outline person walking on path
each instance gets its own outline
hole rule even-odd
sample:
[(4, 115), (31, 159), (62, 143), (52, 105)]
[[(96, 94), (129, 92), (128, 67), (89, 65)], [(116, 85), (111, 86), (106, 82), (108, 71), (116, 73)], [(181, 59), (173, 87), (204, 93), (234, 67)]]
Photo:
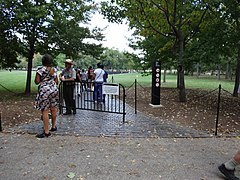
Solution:
[(84, 69), (82, 69), (80, 73), (81, 81), (81, 85), (82, 91), (87, 90), (87, 75)]
[(107, 72), (104, 68), (104, 65), (101, 65), (101, 67), (103, 70), (104, 71), (103, 82), (107, 82), (108, 77), (108, 73)]
[(79, 97), (80, 96), (82, 91), (81, 84), (81, 80), (80, 69), (75, 69), (76, 73), (75, 86), (76, 93)]
[(98, 63), (97, 65), (97, 69), (94, 70), (94, 94), (93, 98), (94, 102), (101, 101), (99, 102), (103, 102), (102, 90), (103, 78), (103, 77), (105, 73), (103, 69), (102, 70), (102, 66), (101, 63)]
[(88, 81), (88, 86), (89, 90), (92, 90), (93, 86), (93, 83), (92, 83), (94, 79), (94, 70), (91, 65), (88, 69), (87, 73)]
[(226, 177), (227, 180), (240, 180), (240, 179), (236, 177), (234, 173), (235, 171), (235, 167), (240, 165), (240, 150), (238, 150), (238, 151), (234, 156), (233, 158), (226, 162), (220, 165), (218, 168), (222, 174)]
[(72, 114), (76, 114), (76, 106), (74, 96), (75, 82), (76, 76), (76, 72), (74, 68), (72, 68), (72, 65), (74, 65), (73, 61), (70, 59), (66, 59), (64, 63), (65, 63), (65, 68), (60, 74), (60, 79), (63, 83), (63, 97), (65, 101), (66, 109), (66, 113), (65, 111), (64, 115), (68, 115), (74, 113)]
[[(101, 67), (104, 72), (103, 78), (103, 82), (107, 82), (108, 77), (108, 73), (107, 72), (104, 68), (104, 65), (101, 65)], [(105, 100), (106, 94), (103, 94), (103, 101), (105, 104)]]
[[(57, 108), (59, 98), (58, 93), (58, 89), (57, 85), (58, 83), (57, 70), (51, 66), (53, 61), (51, 56), (47, 54), (45, 54), (42, 58), (42, 67), (39, 68), (36, 73), (35, 80), (35, 84), (39, 84), (39, 88), (37, 96), (35, 100), (35, 108), (41, 110), (44, 128), (44, 132), (40, 134), (39, 134), (35, 137), (42, 138), (47, 137), (51, 135), (52, 134), (48, 131), (55, 131), (57, 130), (56, 124)], [(48, 117), (49, 109), (51, 113), (52, 125), (51, 129), (49, 130), (49, 115)]]

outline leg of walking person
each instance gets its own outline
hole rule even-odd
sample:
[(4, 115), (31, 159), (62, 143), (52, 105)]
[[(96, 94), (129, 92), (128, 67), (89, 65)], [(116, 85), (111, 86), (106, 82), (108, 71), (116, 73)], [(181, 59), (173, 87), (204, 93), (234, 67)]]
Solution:
[(77, 85), (75, 85), (76, 93), (79, 97), (81, 94), (81, 83), (79, 82), (74, 83)]
[(48, 134), (49, 132), (49, 118), (48, 114), (49, 110), (47, 109), (48, 110), (43, 110), (42, 112), (43, 118), (44, 130), (45, 134)]
[(98, 86), (97, 82), (94, 82), (94, 87), (93, 98), (94, 102), (97, 102), (98, 98), (98, 90), (97, 86)]
[(56, 123), (57, 112), (57, 108), (55, 107), (51, 107), (50, 110), (51, 110), (52, 120), (51, 118), (52, 122), (52, 126), (50, 130), (51, 131), (56, 131), (57, 130)]
[(87, 82), (85, 81), (83, 81), (83, 91), (86, 91), (87, 89)]
[(66, 112), (63, 114), (66, 115), (71, 114), (71, 108), (70, 105), (71, 107), (71, 102), (70, 98), (71, 98), (70, 94), (71, 90), (68, 85), (64, 84), (63, 89), (63, 96), (65, 103), (66, 108)]
[(76, 114), (76, 104), (74, 94), (75, 86), (70, 86), (69, 89), (69, 94), (70, 108), (73, 112), (73, 114)]
[(237, 150), (239, 151), (235, 154), (233, 158), (228, 161), (224, 163), (220, 166), (218, 167), (222, 174), (224, 174), (227, 179), (230, 180), (238, 180), (240, 179), (236, 177), (234, 173), (235, 171), (235, 167), (239, 165), (240, 165), (240, 150)]
[(100, 102), (103, 102), (103, 98), (102, 89), (102, 83), (99, 83), (98, 90), (99, 92)]
[(48, 115), (49, 109), (45, 110), (42, 110), (43, 123), (44, 127), (44, 132), (41, 134), (39, 134), (35, 137), (40, 138), (48, 137), (52, 134), (49, 132), (49, 119)]

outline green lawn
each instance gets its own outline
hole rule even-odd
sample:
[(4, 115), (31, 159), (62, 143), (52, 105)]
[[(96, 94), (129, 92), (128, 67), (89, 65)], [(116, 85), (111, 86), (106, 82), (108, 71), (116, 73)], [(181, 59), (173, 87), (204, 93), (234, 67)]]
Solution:
[[(19, 93), (23, 93), (25, 89), (27, 72), (25, 71), (11, 71), (13, 72), (5, 71), (0, 71), (0, 92), (4, 92), (8, 91), (1, 86), (3, 86), (8, 89), (14, 92)], [(198, 80), (196, 77), (192, 76), (185, 76), (185, 80), (186, 88), (192, 88), (190, 89), (197, 88), (206, 89), (210, 89), (210, 90), (218, 88), (219, 84), (221, 84), (224, 89), (229, 91), (231, 92), (233, 91), (234, 83), (235, 82), (223, 79), (219, 81), (217, 79), (215, 76), (210, 76), (200, 77)], [(113, 76), (114, 83), (115, 82), (120, 83), (123, 85), (127, 87), (133, 84), (135, 80), (136, 79), (138, 83), (142, 86), (149, 87), (151, 87), (151, 75), (147, 76), (142, 76), (141, 74), (135, 73), (128, 73), (126, 74), (119, 74), (109, 75), (109, 77), (108, 81), (111, 81)], [(176, 87), (176, 75), (167, 75), (166, 83), (162, 83), (162, 87)], [(32, 73), (32, 80), (31, 82), (32, 92), (36, 92), (37, 88), (37, 84), (36, 86), (34, 82), (35, 72), (34, 70)]]
[[(25, 90), (26, 83), (27, 73), (26, 71), (11, 71), (13, 72), (5, 71), (0, 71), (0, 92), (5, 92), (7, 91), (5, 88), (12, 91), (16, 93), (23, 93)], [(32, 72), (32, 76), (31, 87), (33, 92), (35, 92), (37, 89), (37, 85), (35, 85), (34, 80), (35, 76), (35, 72)], [(3, 86), (6, 88), (1, 87)]]
[[(224, 89), (229, 91), (232, 92), (234, 87), (234, 81), (233, 81), (222, 79), (219, 81), (216, 76), (203, 76), (198, 79), (196, 76), (185, 76), (185, 82), (186, 88), (192, 89), (196, 88), (207, 89), (211, 90), (219, 87), (220, 83)], [(135, 80), (136, 79), (139, 84), (146, 87), (151, 87), (151, 82), (152, 78), (151, 75), (147, 76), (141, 76), (141, 74), (133, 73), (129, 74), (125, 74), (111, 75), (109, 76), (109, 80), (111, 80), (113, 75), (114, 82), (118, 82), (124, 85), (125, 86), (130, 86)], [(177, 79), (176, 75), (167, 75), (166, 79), (166, 83), (162, 83), (161, 87), (171, 87), (175, 88)]]

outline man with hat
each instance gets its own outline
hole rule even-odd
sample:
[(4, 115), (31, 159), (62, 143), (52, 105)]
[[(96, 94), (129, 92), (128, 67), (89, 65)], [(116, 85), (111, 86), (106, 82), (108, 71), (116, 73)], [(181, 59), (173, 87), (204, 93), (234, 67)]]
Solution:
[(68, 115), (74, 113), (72, 114), (76, 114), (76, 106), (74, 96), (75, 81), (76, 77), (76, 72), (72, 65), (74, 65), (73, 61), (70, 59), (66, 59), (64, 63), (65, 63), (65, 69), (63, 69), (59, 76), (60, 79), (63, 83), (63, 97), (65, 101), (66, 109), (66, 113), (65, 111), (64, 115)]

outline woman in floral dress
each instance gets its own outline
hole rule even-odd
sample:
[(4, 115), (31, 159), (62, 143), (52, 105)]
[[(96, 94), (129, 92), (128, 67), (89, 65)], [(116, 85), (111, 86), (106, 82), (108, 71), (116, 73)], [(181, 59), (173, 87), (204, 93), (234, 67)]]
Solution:
[[(59, 97), (58, 94), (58, 88), (57, 86), (58, 82), (57, 69), (52, 67), (52, 57), (47, 54), (42, 57), (42, 67), (39, 68), (36, 73), (35, 79), (35, 83), (39, 85), (39, 89), (35, 102), (35, 108), (42, 111), (42, 115), (44, 127), (44, 132), (40, 134), (39, 134), (35, 137), (42, 138), (47, 137), (51, 135), (52, 134), (48, 131), (55, 131), (57, 130), (56, 123), (57, 109)], [(52, 118), (52, 126), (50, 130), (49, 129), (49, 119), (48, 115), (49, 111), (50, 110)]]

